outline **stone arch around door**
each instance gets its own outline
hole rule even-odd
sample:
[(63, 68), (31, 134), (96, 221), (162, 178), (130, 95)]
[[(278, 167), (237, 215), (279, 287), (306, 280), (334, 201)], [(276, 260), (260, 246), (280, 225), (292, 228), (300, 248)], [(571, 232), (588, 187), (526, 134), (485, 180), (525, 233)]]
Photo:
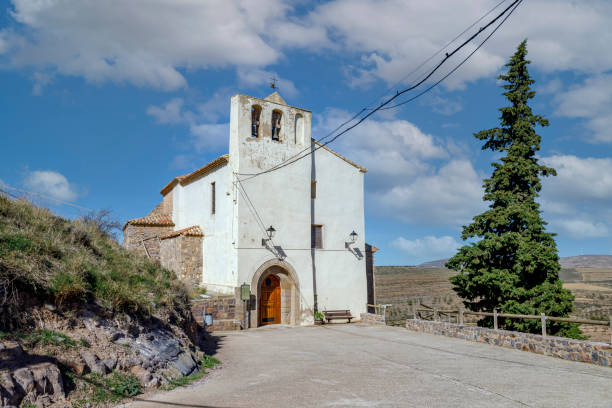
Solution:
[(300, 295), (300, 288), (298, 279), (294, 268), (288, 262), (276, 259), (273, 259), (266, 262), (259, 267), (254, 274), (251, 283), (252, 292), (257, 296), (251, 307), (250, 327), (258, 327), (261, 322), (261, 310), (260, 306), (262, 285), (266, 283), (266, 278), (273, 275), (280, 280), (280, 309), (281, 319), (280, 323), (284, 324), (297, 325), (301, 324)]

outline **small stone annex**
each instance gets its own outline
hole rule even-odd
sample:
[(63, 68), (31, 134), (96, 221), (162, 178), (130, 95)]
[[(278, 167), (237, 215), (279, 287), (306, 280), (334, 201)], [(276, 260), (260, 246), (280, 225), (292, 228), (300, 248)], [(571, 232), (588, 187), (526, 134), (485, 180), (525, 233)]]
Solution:
[[(123, 228), (125, 247), (159, 262), (191, 286), (204, 287), (212, 298), (203, 302), (197, 314), (213, 310), (215, 323), (227, 329), (282, 323), (296, 325), (313, 323), (315, 311), (343, 309), (358, 317), (373, 300), (372, 268), (375, 248), (365, 243), (364, 200), (364, 176), (367, 170), (311, 138), (311, 111), (287, 105), (278, 92), (264, 99), (238, 94), (231, 97), (229, 153), (215, 159), (191, 173), (176, 177), (161, 189), (162, 200), (147, 216), (127, 221)], [(248, 285), (250, 299), (243, 305), (240, 295), (240, 286)], [(275, 170), (278, 164), (292, 162)], [(241, 311), (244, 305), (247, 315)]]

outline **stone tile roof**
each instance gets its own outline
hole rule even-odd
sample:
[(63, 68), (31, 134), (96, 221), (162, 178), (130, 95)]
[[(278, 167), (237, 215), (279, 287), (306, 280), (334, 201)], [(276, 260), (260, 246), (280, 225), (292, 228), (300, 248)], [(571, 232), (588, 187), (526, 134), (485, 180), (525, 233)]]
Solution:
[(169, 193), (179, 182), (181, 185), (185, 185), (207, 174), (213, 170), (224, 165), (228, 163), (229, 157), (230, 155), (226, 154), (219, 157), (208, 163), (202, 167), (190, 173), (186, 174), (182, 176), (177, 176), (164, 187), (160, 192), (163, 196)]
[(315, 139), (313, 137), (312, 140), (317, 146), (319, 146), (333, 154), (346, 162), (360, 170), (361, 172), (366, 173), (368, 170), (338, 153), (330, 148), (328, 146), (324, 145)]
[(179, 230), (170, 232), (170, 233), (162, 235), (158, 238), (161, 240), (179, 236), (180, 235), (186, 236), (201, 237), (205, 236), (202, 230), (199, 225), (195, 225)]
[(129, 220), (124, 224), (123, 229), (125, 229), (128, 225), (149, 226), (173, 226), (175, 225), (172, 219), (168, 215), (162, 214), (149, 214), (147, 216), (130, 220)]
[(271, 94), (267, 96), (264, 100), (273, 102), (279, 104), (283, 105), (287, 105), (287, 104), (277, 91), (276, 91)]

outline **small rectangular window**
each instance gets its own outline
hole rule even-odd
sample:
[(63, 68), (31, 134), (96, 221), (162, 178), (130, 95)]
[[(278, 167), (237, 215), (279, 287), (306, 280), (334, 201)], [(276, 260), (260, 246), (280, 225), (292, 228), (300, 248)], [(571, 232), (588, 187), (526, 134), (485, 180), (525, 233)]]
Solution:
[(311, 198), (314, 199), (316, 198), (316, 190), (317, 182), (315, 181), (311, 181)]
[(321, 249), (322, 247), (322, 225), (312, 225), (311, 230), (311, 248)]
[(216, 187), (215, 182), (212, 182), (211, 185), (211, 214), (215, 214), (216, 210)]

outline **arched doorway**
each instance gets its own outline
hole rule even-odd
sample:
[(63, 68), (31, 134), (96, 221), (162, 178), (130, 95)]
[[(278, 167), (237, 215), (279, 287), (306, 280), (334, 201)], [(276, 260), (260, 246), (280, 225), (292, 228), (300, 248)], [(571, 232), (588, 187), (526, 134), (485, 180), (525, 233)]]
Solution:
[[(255, 272), (252, 278), (251, 287), (256, 290), (256, 300), (251, 304), (250, 315), (250, 327), (254, 327), (271, 324), (288, 324), (293, 325), (300, 324), (302, 320), (302, 313), (300, 305), (300, 296), (299, 283), (296, 272), (292, 266), (284, 260), (272, 259), (261, 265)], [(269, 319), (274, 316), (274, 321), (262, 321), (265, 319)], [(269, 277), (270, 286), (267, 285)]]
[(259, 325), (277, 324), (281, 323), (281, 286), (279, 277), (273, 274), (270, 274), (262, 280), (260, 291), (260, 300), (259, 304), (260, 310), (259, 314), (260, 318)]

